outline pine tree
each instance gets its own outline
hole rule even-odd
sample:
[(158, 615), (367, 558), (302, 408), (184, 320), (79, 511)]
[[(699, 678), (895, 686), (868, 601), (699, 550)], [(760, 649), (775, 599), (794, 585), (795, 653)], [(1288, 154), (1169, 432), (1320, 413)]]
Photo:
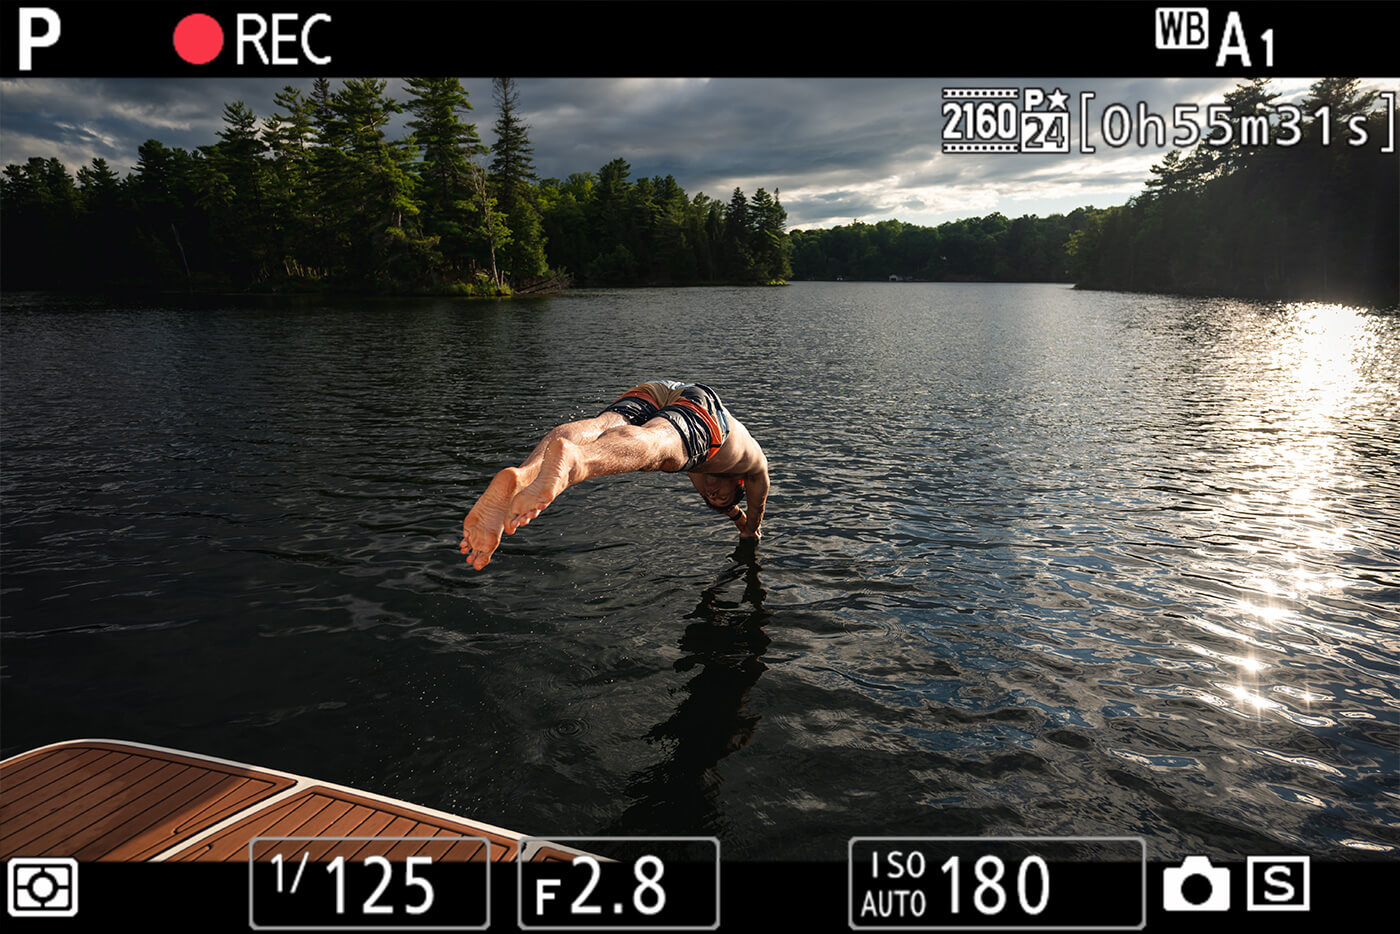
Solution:
[(103, 158), (95, 157), (90, 164), (79, 169), (76, 175), (82, 210), (80, 228), (77, 238), (78, 248), (87, 259), (81, 274), (87, 284), (101, 286), (122, 282), (134, 264), (131, 254), (130, 206), (122, 180)]
[(84, 166), (78, 170), (76, 178), (84, 209), (88, 212), (105, 212), (119, 210), (122, 186), (120, 178), (110, 167), (106, 160), (100, 157), (94, 157), (90, 165)]
[(270, 158), (265, 196), (268, 214), (268, 224), (273, 240), (272, 251), (280, 262), (284, 275), (297, 277), (317, 274), (305, 265), (315, 256), (314, 233), (316, 222), (316, 199), (313, 186), (314, 103), (303, 96), (301, 89), (286, 85), (273, 99), (286, 114), (272, 114), (264, 122), (263, 136)]
[(750, 205), (750, 219), (751, 229), (749, 241), (752, 260), (752, 277), (760, 281), (783, 279), (791, 275), (790, 256), (791, 246), (785, 232), (787, 216), (779, 201), (776, 193), (771, 196), (761, 187), (754, 195)]
[(627, 248), (631, 255), (633, 185), (629, 180), (631, 167), (623, 158), (615, 158), (599, 169), (596, 185), (593, 190), (591, 225), (598, 240), (598, 253), (610, 252), (619, 247)]
[(494, 78), (493, 94), (499, 115), (493, 129), (496, 137), (491, 149), (490, 183), (499, 207), (512, 233), (511, 242), (503, 257), (506, 268), (517, 279), (524, 280), (544, 275), (547, 271), (545, 240), (539, 213), (535, 200), (533, 184), (538, 181), (532, 157), (533, 149), (528, 138), (528, 128), (518, 115), (519, 92), (513, 78)]
[(264, 178), (263, 154), (266, 147), (258, 132), (256, 116), (241, 100), (225, 106), (224, 117), (225, 127), (218, 132), (219, 142), (200, 149), (199, 173), (200, 203), (209, 217), (213, 242), (221, 258), (220, 266), (229, 271), (239, 286), (264, 276), (265, 270), (261, 270), (269, 239), (265, 224), (267, 213), (263, 198)]
[(418, 171), (423, 183), (422, 193), (425, 205), (424, 231), (437, 239), (447, 276), (458, 278), (470, 271), (484, 211), (477, 189), (476, 176), (481, 172), (473, 160), (489, 151), (482, 143), (473, 124), (464, 122), (462, 118), (472, 107), (467, 94), (457, 78), (417, 78), (406, 81), (413, 94), (407, 108), (415, 117), (408, 122), (420, 159)]
[(1172, 150), (1163, 158), (1162, 162), (1151, 166), (1150, 171), (1154, 177), (1147, 182), (1147, 197), (1152, 198), (1176, 195), (1188, 190), (1189, 182), (1184, 169), (1180, 150)]
[[(1228, 107), (1231, 130), (1230, 140), (1220, 148), (1220, 158), (1224, 175), (1235, 172), (1247, 165), (1263, 147), (1261, 141), (1273, 132), (1268, 126), (1273, 101), (1279, 97), (1280, 93), (1270, 90), (1268, 78), (1256, 78), (1247, 84), (1241, 84), (1224, 96), (1224, 103)], [(1261, 120), (1265, 124), (1264, 136), (1259, 135), (1256, 128)], [(1252, 141), (1246, 137), (1253, 133)]]
[(7, 166), (0, 181), (0, 209), (3, 213), (6, 229), (4, 249), (0, 253), (7, 288), (55, 288), (70, 284), (69, 258), (82, 261), (82, 256), (73, 256), (74, 238), (80, 212), (80, 195), (64, 165), (56, 158), (30, 157), (25, 164)]
[(1323, 113), (1312, 126), (1313, 135), (1321, 135), (1325, 126), (1330, 143), (1334, 147), (1343, 138), (1348, 121), (1353, 117), (1364, 114), (1372, 108), (1379, 93), (1375, 89), (1362, 93), (1359, 78), (1334, 77), (1319, 79), (1310, 86), (1308, 95), (1299, 106), (1307, 114)]
[(322, 76), (314, 80), (310, 98), (311, 116), (313, 125), (318, 131), (329, 123), (332, 118), (330, 103), (332, 92), (330, 81)]
[(195, 156), (180, 148), (167, 147), (156, 139), (149, 139), (139, 147), (136, 171), (129, 181), (139, 242), (135, 248), (141, 257), (133, 273), (148, 281), (185, 284), (191, 281), (190, 253), (200, 260), (205, 257), (206, 230), (196, 228), (206, 217), (196, 206), (203, 194), (198, 187), (199, 164)]
[(519, 203), (531, 199), (531, 185), (538, 180), (532, 158), (533, 150), (528, 138), (528, 128), (518, 115), (519, 91), (513, 78), (493, 78), (493, 99), (498, 109), (498, 116), (493, 128), (496, 138), (491, 147), (490, 179), (502, 210), (509, 214), (515, 211)]
[(724, 277), (733, 280), (748, 280), (753, 278), (753, 262), (751, 242), (752, 232), (747, 199), (740, 188), (735, 187), (728, 205), (722, 237), (722, 265)]
[(330, 117), (322, 132), (326, 148), (326, 163), (320, 179), (331, 229), (338, 233), (341, 271), (346, 277), (367, 282), (390, 282), (416, 279), (436, 263), (431, 240), (423, 238), (417, 219), (422, 205), (415, 195), (416, 181), (410, 172), (411, 147), (387, 140), (384, 128), (392, 116), (403, 111), (396, 101), (383, 95), (387, 83), (381, 79), (349, 79), (329, 100)]

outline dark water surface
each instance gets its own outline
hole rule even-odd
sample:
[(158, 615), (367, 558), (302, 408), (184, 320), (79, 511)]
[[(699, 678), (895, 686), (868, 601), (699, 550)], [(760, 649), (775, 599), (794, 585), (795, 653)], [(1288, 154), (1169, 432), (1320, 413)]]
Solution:
[[(1301, 851), (1340, 859), (1395, 855), (1400, 834), (1400, 318), (1355, 309), (1076, 292), (1060, 286), (797, 284), (784, 289), (605, 291), (510, 303), (425, 301), (325, 304), (208, 300), (186, 306), (6, 296), (0, 327), (0, 613), (3, 617), (3, 753), (76, 737), (121, 737), (291, 770), (541, 835), (718, 834), (727, 858), (843, 860), (852, 835), (1145, 835), (1151, 858)], [(637, 381), (658, 376), (710, 382), (766, 448), (775, 480), (758, 566), (733, 559), (735, 529), (706, 510), (683, 476), (635, 474), (572, 489), (477, 574), (457, 554), (462, 517), (495, 471), (522, 458), (553, 423), (593, 414)]]

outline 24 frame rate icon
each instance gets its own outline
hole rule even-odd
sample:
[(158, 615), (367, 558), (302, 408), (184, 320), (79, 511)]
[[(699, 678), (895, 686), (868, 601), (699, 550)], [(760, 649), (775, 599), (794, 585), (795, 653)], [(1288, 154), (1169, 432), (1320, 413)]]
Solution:
[(1057, 87), (1051, 92), (1036, 87), (1018, 88), (965, 87), (943, 89), (943, 112), (942, 148), (944, 153), (998, 153), (1065, 154), (1070, 150), (1070, 119), (1067, 94)]

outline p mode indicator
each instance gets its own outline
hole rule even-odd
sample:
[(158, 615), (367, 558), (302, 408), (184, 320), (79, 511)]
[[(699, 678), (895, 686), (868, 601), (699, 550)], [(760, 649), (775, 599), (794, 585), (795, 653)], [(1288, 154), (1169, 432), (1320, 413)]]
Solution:
[(1141, 930), (1146, 924), (1146, 841), (1138, 837), (854, 837), (849, 844), (849, 926), (854, 930), (950, 930), (985, 929), (1106, 931), (1111, 930)]

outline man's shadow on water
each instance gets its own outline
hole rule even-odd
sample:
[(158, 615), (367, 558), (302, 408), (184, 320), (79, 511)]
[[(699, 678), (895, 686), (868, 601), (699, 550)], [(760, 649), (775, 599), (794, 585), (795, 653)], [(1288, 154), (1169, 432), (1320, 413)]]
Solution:
[[(683, 687), (684, 697), (671, 715), (644, 734), (647, 741), (667, 747), (669, 755), (630, 777), (626, 793), (633, 802), (614, 822), (607, 833), (630, 835), (670, 835), (703, 832), (718, 835), (725, 827), (718, 794), (723, 780), (715, 769), (723, 758), (746, 745), (754, 735), (761, 716), (744, 712), (749, 691), (767, 667), (761, 659), (771, 641), (762, 629), (772, 614), (762, 606), (766, 595), (760, 579), (755, 541), (744, 539), (731, 557), (736, 563), (703, 592), (694, 611), (682, 618), (689, 621), (678, 643), (683, 655), (673, 664), (677, 672), (700, 671)], [(724, 596), (739, 579), (743, 580), (743, 593), (737, 604)]]

